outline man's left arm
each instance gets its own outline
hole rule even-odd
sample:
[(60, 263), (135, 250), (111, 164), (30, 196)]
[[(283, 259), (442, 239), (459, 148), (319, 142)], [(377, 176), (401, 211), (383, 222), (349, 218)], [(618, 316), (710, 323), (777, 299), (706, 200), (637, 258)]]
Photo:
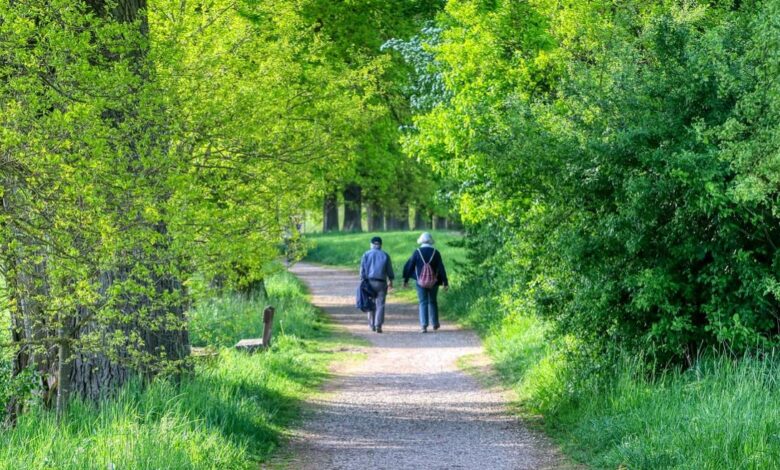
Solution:
[(389, 255), (387, 255), (387, 267), (388, 287), (391, 288), (393, 287), (394, 273), (391, 259)]

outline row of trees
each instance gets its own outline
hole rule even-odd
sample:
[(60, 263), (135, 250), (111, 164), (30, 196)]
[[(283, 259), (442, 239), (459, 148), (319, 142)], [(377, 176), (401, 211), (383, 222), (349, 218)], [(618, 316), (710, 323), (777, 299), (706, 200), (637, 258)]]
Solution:
[[(374, 86), (377, 92), (371, 108), (379, 115), (368, 128), (357, 136), (351, 165), (342, 173), (332, 175), (323, 196), (323, 231), (397, 230), (409, 229), (410, 208), (414, 208), (420, 226), (429, 226), (433, 215), (447, 215), (438, 193), (440, 188), (426, 166), (403, 155), (399, 140), (400, 129), (410, 121), (410, 107), (408, 97), (409, 80), (408, 67), (400, 57), (385, 53), (382, 49), (383, 44), (392, 38), (410, 36), (443, 7), (445, 1), (395, 1), (330, 2), (317, 20), (325, 32), (333, 39), (338, 60), (349, 62), (361, 59), (381, 67), (383, 73), (376, 75)], [(343, 207), (343, 226), (339, 226), (339, 207)], [(362, 223), (364, 207), (366, 212), (367, 228)]]
[[(13, 355), (13, 373), (20, 388), (32, 386), (46, 403), (62, 410), (72, 393), (95, 399), (117, 388), (132, 375), (151, 376), (186, 369), (189, 350), (186, 315), (199, 285), (213, 280), (232, 288), (246, 288), (262, 280), (273, 267), (281, 239), (295, 229), (294, 219), (357, 167), (369, 141), (388, 119), (387, 58), (355, 46), (392, 2), (406, 27), (432, 11), (425, 1), (357, 2), (359, 9), (329, 1), (215, 0), (193, 2), (0, 0), (0, 269), (5, 307), (10, 319), (11, 338), (1, 346)], [(6, 405), (12, 419), (23, 406), (18, 393)], [(388, 35), (393, 23), (384, 23)]]
[[(417, 186), (429, 188), (431, 192), (425, 200), (412, 207), (405, 201), (400, 202), (395, 198), (365, 205), (362, 200), (363, 187), (351, 183), (344, 191), (343, 202), (339, 201), (338, 194), (332, 194), (323, 201), (322, 232), (348, 232), (398, 230), (453, 230), (463, 228), (456, 216), (449, 211), (438, 186), (421, 178)], [(343, 222), (340, 223), (339, 208), (343, 206)]]
[(780, 93), (777, 78), (780, 68), (780, 3), (776, 0), (684, 2), (588, 0), (518, 2), (509, 0), (450, 0), (435, 26), (396, 46), (417, 72), (418, 107), (412, 131), (404, 138), (404, 151), (428, 163), (457, 193), (460, 212), (473, 230), (476, 247), (488, 261), (483, 267), (506, 293), (507, 307), (548, 318), (558, 333), (601, 351), (618, 346), (672, 360), (690, 359), (703, 347), (716, 345), (736, 351), (777, 345), (780, 338), (780, 143)]

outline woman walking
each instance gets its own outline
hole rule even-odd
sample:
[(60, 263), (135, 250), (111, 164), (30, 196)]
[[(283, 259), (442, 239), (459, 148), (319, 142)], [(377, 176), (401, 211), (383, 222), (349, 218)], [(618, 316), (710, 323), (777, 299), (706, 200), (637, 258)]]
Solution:
[(421, 246), (416, 249), (404, 266), (403, 275), (403, 284), (405, 288), (410, 278), (415, 279), (419, 305), (419, 317), (421, 329), (420, 333), (426, 333), (430, 324), (436, 331), (440, 326), (438, 315), (438, 308), (437, 297), (439, 285), (448, 290), (448, 281), (441, 254), (433, 247), (434, 241), (430, 233), (423, 232), (416, 242)]

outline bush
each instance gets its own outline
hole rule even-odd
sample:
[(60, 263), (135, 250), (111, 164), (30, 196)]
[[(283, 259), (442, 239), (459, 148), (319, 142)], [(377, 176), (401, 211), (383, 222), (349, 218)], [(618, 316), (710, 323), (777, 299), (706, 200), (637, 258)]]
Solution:
[[(298, 415), (300, 403), (326, 376), (327, 363), (333, 355), (319, 353), (318, 341), (327, 340), (315, 308), (308, 303), (302, 287), (293, 276), (283, 272), (268, 280), (269, 300), (258, 297), (245, 299), (232, 295), (216, 298), (191, 313), (193, 341), (197, 344), (214, 346), (217, 356), (197, 358), (193, 373), (176, 384), (160, 379), (143, 387), (136, 381), (123, 388), (118, 395), (96, 404), (74, 400), (61, 421), (43, 407), (33, 406), (19, 418), (18, 425), (0, 434), (0, 469), (103, 469), (110, 468), (155, 469), (160, 468), (182, 469), (255, 468), (277, 448), (286, 429)], [(271, 352), (251, 355), (229, 349), (239, 337), (253, 336), (262, 331), (262, 307), (268, 301), (277, 307), (274, 341)]]
[(617, 350), (612, 356), (590, 355), (572, 338), (550, 337), (550, 326), (534, 316), (515, 309), (501, 294), (469, 282), (444, 296), (442, 311), (477, 329), (485, 337), (485, 345), (505, 383), (515, 391), (523, 412), (530, 418), (541, 416), (541, 425), (575, 458), (596, 468), (668, 469), (777, 468), (780, 463), (780, 409), (774, 405), (780, 397), (780, 358), (771, 353), (734, 358), (732, 354), (713, 352), (694, 360), (692, 367), (664, 369), (653, 364), (653, 359)]
[(262, 337), (263, 329), (263, 311), (266, 305), (272, 305), (276, 311), (273, 327), (274, 334), (283, 334), (301, 337), (308, 337), (321, 328), (314, 307), (309, 304), (302, 286), (296, 278), (288, 273), (284, 272), (269, 277), (266, 282), (267, 298), (259, 293), (253, 293), (249, 296), (236, 293), (227, 294), (206, 300), (190, 312), (190, 338), (194, 346), (212, 346), (231, 347), (241, 339)]

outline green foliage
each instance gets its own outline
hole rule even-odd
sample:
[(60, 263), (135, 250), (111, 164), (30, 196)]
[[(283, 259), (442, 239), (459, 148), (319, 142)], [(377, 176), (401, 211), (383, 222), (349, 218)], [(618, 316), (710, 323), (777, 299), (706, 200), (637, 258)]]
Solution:
[(780, 463), (780, 442), (778, 438), (778, 409), (773, 403), (780, 398), (777, 376), (780, 362), (774, 354), (736, 359), (718, 353), (699, 358), (685, 372), (675, 367), (660, 373), (642, 357), (624, 351), (616, 353), (609, 362), (581, 356), (566, 340), (552, 341), (548, 335), (549, 327), (535, 317), (519, 313), (505, 297), (492, 295), (485, 285), (466, 283), (442, 297), (442, 311), (448, 316), (477, 329), (485, 339), (485, 346), (504, 382), (516, 392), (520, 411), (528, 420), (541, 426), (575, 459), (595, 468), (667, 469), (774, 468)]
[[(359, 269), (361, 257), (370, 247), (370, 240), (373, 234), (324, 234), (310, 235), (314, 245), (307, 254), (306, 260), (331, 265), (342, 266)], [(390, 256), (398, 282), (401, 278), (403, 266), (419, 245), (415, 242), (421, 232), (381, 232), (377, 233), (383, 240), (383, 248)], [(457, 283), (458, 274), (466, 260), (466, 252), (462, 245), (462, 236), (459, 232), (432, 231), (436, 248), (441, 251), (448, 274)]]
[[(342, 174), (352, 163), (356, 137), (381, 120), (374, 107), (376, 88), (369, 77), (382, 68), (381, 61), (354, 67), (330, 54), (345, 44), (316, 30), (308, 11), (322, 2), (150, 2), (145, 11), (137, 8), (147, 3), (89, 1), (0, 1), (0, 268), (12, 318), (12, 350), (21, 369), (29, 366), (37, 370), (41, 391), (54, 398), (59, 355), (67, 356), (63, 364), (91, 364), (74, 358), (102, 360), (151, 374), (181, 366), (180, 356), (187, 350), (184, 312), (193, 301), (188, 288), (201, 276), (229, 288), (246, 289), (272, 273), (282, 240), (296, 238), (294, 221), (322, 190), (329, 175)], [(327, 27), (345, 27), (338, 16)]]
[[(327, 44), (322, 50), (322, 60), (330, 64), (338, 64), (354, 75), (353, 84), (365, 98), (368, 113), (362, 127), (352, 126), (353, 145), (347, 150), (341, 172), (331, 171), (324, 176), (327, 183), (326, 191), (338, 191), (353, 183), (362, 188), (362, 200), (378, 206), (392, 214), (409, 205), (433, 206), (436, 186), (423, 165), (404, 156), (399, 144), (399, 128), (409, 121), (406, 66), (398, 56), (382, 53), (381, 46), (392, 37), (405, 37), (433, 18), (442, 8), (444, 1), (390, 0), (360, 0), (345, 2), (335, 2), (327, 0), (310, 0), (299, 4), (300, 15)], [(433, 190), (420, 191), (423, 181), (428, 181)]]
[[(21, 468), (104, 469), (112, 464), (117, 468), (254, 468), (277, 448), (287, 429), (297, 417), (300, 403), (325, 377), (324, 370), (333, 356), (323, 351), (331, 339), (324, 332), (316, 311), (306, 300), (306, 293), (290, 274), (274, 276), (268, 286), (270, 301), (278, 307), (273, 348), (267, 353), (249, 355), (218, 347), (216, 357), (200, 357), (191, 376), (183, 378), (179, 385), (160, 379), (145, 388), (132, 382), (115, 397), (96, 404), (74, 401), (60, 424), (54, 414), (39, 407), (20, 417), (17, 427), (4, 431), (0, 437), (0, 468), (15, 469)], [(234, 297), (228, 296), (222, 300), (216, 299), (209, 305), (225, 305), (229, 309), (208, 311), (215, 319), (207, 326), (197, 314), (193, 315), (193, 333), (205, 339), (200, 326), (218, 329), (215, 339), (228, 338), (234, 332), (253, 332), (253, 320), (239, 315), (232, 309)]]
[(776, 127), (776, 72), (777, 26), (769, 20), (779, 5), (773, 0), (737, 4), (730, 2), (563, 2), (543, 0), (532, 2), (458, 0), (450, 2), (439, 19), (439, 40), (429, 46), (434, 56), (430, 63), (443, 80), (450, 98), (414, 117), (414, 129), (403, 139), (406, 152), (425, 161), (455, 189), (461, 215), (468, 224), (485, 271), (505, 273), (499, 287), (512, 294), (521, 313), (543, 316), (558, 336), (574, 335), (582, 348), (641, 350), (660, 360), (690, 361), (699, 348), (714, 345), (736, 352), (774, 345), (778, 342), (777, 249), (780, 238), (777, 202)]

